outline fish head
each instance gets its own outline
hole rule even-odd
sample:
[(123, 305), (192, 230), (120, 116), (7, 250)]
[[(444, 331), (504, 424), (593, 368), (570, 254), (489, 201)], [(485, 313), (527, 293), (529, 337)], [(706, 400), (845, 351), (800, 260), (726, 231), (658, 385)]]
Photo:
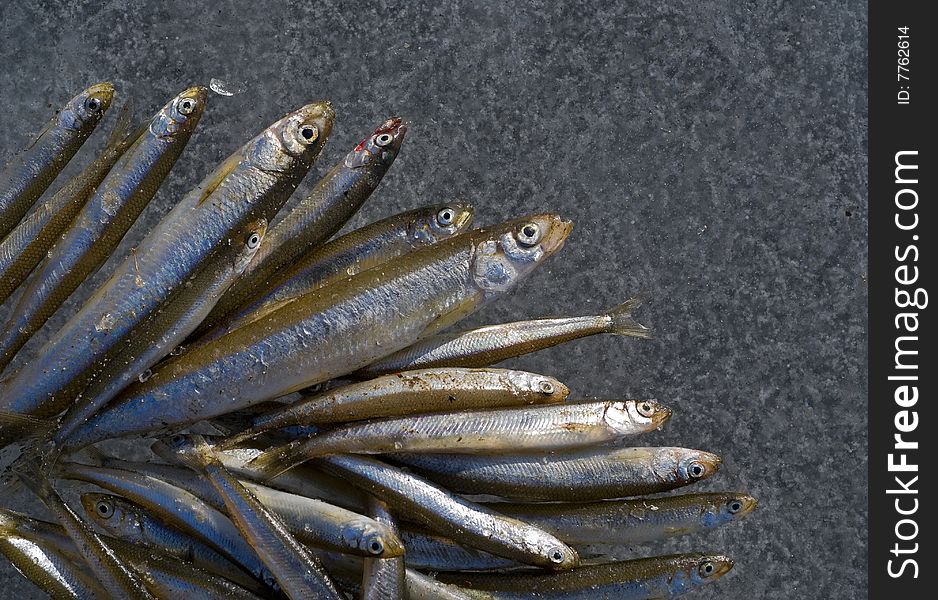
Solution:
[(104, 529), (111, 532), (119, 532), (142, 531), (141, 521), (137, 516), (132, 505), (117, 496), (102, 493), (90, 492), (81, 495), (80, 500), (86, 514), (97, 524)]
[(688, 591), (701, 585), (715, 581), (727, 573), (733, 568), (734, 562), (728, 557), (718, 554), (712, 554), (692, 553), (694, 554), (676, 555), (666, 559), (671, 563), (670, 567), (673, 569), (668, 580), (671, 594), (675, 596)]
[(403, 556), (405, 549), (402, 542), (388, 527), (375, 527), (372, 523), (363, 522), (349, 528), (351, 534), (357, 538), (355, 542), (357, 547), (367, 555), (375, 557), (388, 558)]
[(150, 134), (160, 138), (170, 138), (182, 135), (186, 136), (192, 133), (199, 122), (207, 103), (209, 89), (201, 86), (195, 86), (184, 90), (165, 105), (152, 119), (149, 126)]
[(662, 427), (671, 417), (672, 411), (668, 408), (653, 400), (629, 400), (612, 402), (607, 407), (604, 414), (604, 420), (614, 431), (629, 432), (633, 431), (636, 425), (648, 431)]
[(238, 228), (229, 236), (227, 249), (234, 258), (233, 263), (235, 270), (240, 273), (244, 271), (257, 253), (265, 238), (268, 228), (268, 221), (264, 218), (257, 218), (249, 221)]
[(407, 124), (400, 117), (394, 117), (385, 121), (369, 136), (365, 138), (350, 152), (345, 156), (344, 165), (349, 168), (358, 168), (379, 162), (387, 169), (397, 156), (404, 140), (407, 130)]
[(274, 173), (291, 173), (298, 172), (304, 174), (308, 168), (321, 152), (332, 131), (335, 118), (335, 112), (330, 102), (322, 101), (306, 105), (290, 113), (272, 124), (246, 146), (245, 157), (253, 166), (263, 171)]
[(161, 438), (150, 447), (159, 456), (167, 460), (174, 460), (184, 465), (197, 469), (205, 466), (215, 460), (213, 452), (207, 441), (201, 435), (193, 434), (177, 434)]
[(715, 527), (743, 518), (755, 509), (758, 503), (756, 499), (746, 494), (732, 492), (713, 493), (704, 505), (703, 510), (704, 525), (708, 527)]
[(66, 127), (78, 131), (87, 131), (94, 127), (102, 118), (110, 106), (115, 96), (114, 86), (108, 82), (102, 82), (94, 85), (86, 89), (71, 99), (60, 114), (61, 121)]
[(677, 465), (677, 476), (682, 482), (689, 483), (695, 482), (709, 477), (718, 471), (722, 462), (720, 457), (712, 453), (696, 450), (683, 450), (682, 448)]
[(513, 383), (516, 387), (525, 391), (535, 393), (540, 395), (546, 399), (557, 402), (561, 402), (567, 398), (570, 392), (569, 388), (564, 384), (553, 377), (524, 372), (516, 372), (524, 374), (520, 376), (524, 380)]
[(416, 211), (413, 219), (409, 225), (409, 234), (411, 239), (423, 244), (431, 244), (463, 232), (470, 226), (473, 215), (473, 207), (467, 204), (454, 202), (445, 204), (440, 204)]
[(572, 223), (554, 214), (540, 214), (507, 222), (489, 229), (477, 230), (472, 267), (474, 281), (479, 288), (486, 292), (503, 292), (511, 288), (542, 262), (561, 248), (572, 228)]

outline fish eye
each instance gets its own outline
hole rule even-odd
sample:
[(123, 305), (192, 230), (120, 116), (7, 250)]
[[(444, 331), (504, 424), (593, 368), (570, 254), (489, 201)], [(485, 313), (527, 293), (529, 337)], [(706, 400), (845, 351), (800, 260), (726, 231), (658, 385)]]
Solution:
[(656, 413), (655, 408), (653, 404), (647, 401), (638, 403), (637, 408), (640, 415), (650, 418)]
[(555, 390), (553, 385), (550, 381), (546, 380), (542, 380), (538, 385), (540, 392), (546, 395), (553, 394)]
[(445, 227), (453, 224), (455, 218), (454, 211), (450, 208), (447, 207), (442, 209), (437, 213), (436, 218), (438, 224)]
[(516, 235), (519, 244), (525, 247), (531, 247), (535, 245), (540, 241), (541, 235), (540, 227), (535, 223), (527, 223), (520, 228)]
[(319, 131), (317, 127), (313, 125), (306, 124), (301, 126), (299, 132), (304, 144), (310, 144), (314, 142), (319, 136)]
[(372, 554), (377, 555), (382, 554), (384, 550), (384, 546), (382, 542), (378, 539), (373, 539), (368, 545), (368, 549)]
[(742, 502), (737, 499), (733, 499), (728, 502), (727, 507), (729, 514), (735, 514), (739, 513), (742, 509)]
[(689, 464), (688, 468), (688, 472), (694, 479), (702, 477), (705, 474), (706, 470), (703, 464), (697, 461), (694, 461)]
[(710, 561), (705, 561), (700, 564), (698, 570), (699, 574), (703, 577), (708, 577), (714, 573), (716, 569), (715, 565)]
[(174, 434), (170, 439), (170, 444), (173, 446), (178, 446), (182, 445), (185, 440), (185, 436), (182, 434)]
[(95, 510), (99, 516), (106, 519), (111, 517), (113, 514), (113, 507), (109, 501), (103, 500), (99, 500), (95, 506)]
[(183, 115), (190, 115), (195, 110), (196, 104), (196, 100), (189, 98), (184, 98), (179, 101), (178, 107), (178, 111)]
[(374, 143), (380, 147), (385, 147), (389, 145), (393, 140), (393, 136), (388, 133), (383, 133), (378, 135), (374, 139)]
[(86, 100), (85, 106), (88, 110), (92, 112), (96, 112), (101, 109), (102, 105), (101, 101), (95, 97), (91, 97)]
[(246, 244), (248, 249), (253, 250), (257, 248), (261, 242), (261, 237), (256, 231), (248, 236)]
[(565, 555), (562, 549), (558, 548), (554, 548), (549, 551), (549, 557), (551, 561), (558, 564), (564, 562)]

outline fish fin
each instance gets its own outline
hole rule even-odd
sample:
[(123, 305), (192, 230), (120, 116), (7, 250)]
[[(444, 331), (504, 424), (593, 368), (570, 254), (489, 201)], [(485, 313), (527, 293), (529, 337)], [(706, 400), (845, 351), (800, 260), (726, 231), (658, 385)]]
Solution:
[(639, 323), (632, 317), (632, 313), (641, 305), (644, 298), (640, 296), (634, 296), (621, 304), (611, 309), (607, 313), (611, 321), (608, 332), (614, 334), (645, 339), (649, 339), (653, 337), (653, 330)]
[(296, 455), (296, 449), (303, 443), (299, 440), (295, 440), (267, 450), (257, 456), (248, 463), (249, 467), (257, 470), (258, 474), (262, 480), (268, 481), (276, 477), (300, 463), (303, 459), (298, 459)]
[(122, 104), (119, 111), (116, 122), (109, 136), (105, 147), (106, 149), (113, 148), (120, 145), (127, 139), (130, 134), (131, 122), (131, 115), (133, 107), (133, 102), (129, 99)]
[(24, 414), (0, 411), (0, 448), (19, 442), (29, 444), (49, 435), (55, 426), (55, 422)]
[(212, 178), (201, 188), (201, 194), (197, 204), (199, 205), (205, 201), (237, 167), (241, 161), (241, 155), (238, 153), (232, 155), (217, 167), (212, 174)]

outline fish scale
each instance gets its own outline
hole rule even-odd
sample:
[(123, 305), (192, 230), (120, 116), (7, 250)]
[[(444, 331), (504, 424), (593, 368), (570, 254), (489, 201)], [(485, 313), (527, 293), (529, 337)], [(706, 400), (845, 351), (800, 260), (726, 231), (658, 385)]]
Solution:
[[(4, 401), (21, 412), (34, 412), (48, 401), (65, 402), (72, 400), (101, 366), (98, 362), (165, 301), (175, 288), (181, 285), (203, 265), (205, 259), (219, 244), (226, 243), (235, 229), (254, 219), (263, 218), (270, 222), (318, 155), (331, 129), (334, 113), (329, 103), (316, 103), (304, 107), (277, 121), (220, 164), (199, 186), (183, 197), (118, 267), (112, 275), (82, 307), (45, 345), (35, 359), (23, 367), (4, 387)], [(319, 129), (320, 134), (315, 143), (300, 143), (301, 129), (314, 126)]]
[[(681, 448), (592, 448), (560, 454), (483, 456), (452, 454), (398, 454), (392, 458), (453, 491), (466, 494), (484, 494), (529, 501), (591, 501), (664, 492), (707, 478), (717, 471), (721, 462), (719, 457), (707, 452)], [(688, 473), (687, 465), (698, 462), (705, 468), (697, 478)]]

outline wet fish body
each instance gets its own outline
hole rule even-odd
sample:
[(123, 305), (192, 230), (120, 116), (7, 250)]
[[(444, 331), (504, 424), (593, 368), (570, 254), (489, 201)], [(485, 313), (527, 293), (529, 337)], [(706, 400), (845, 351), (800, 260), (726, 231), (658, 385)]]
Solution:
[(527, 372), (502, 369), (425, 369), (394, 374), (329, 390), (262, 414), (254, 418), (252, 427), (228, 440), (226, 445), (235, 445), (266, 431), (294, 425), (325, 424), (430, 412), (505, 407), (563, 402), (569, 394), (569, 389), (555, 378)]
[(641, 304), (638, 298), (632, 298), (603, 314), (590, 316), (541, 319), (493, 325), (461, 332), (441, 334), (427, 338), (409, 347), (374, 362), (356, 373), (356, 377), (369, 378), (388, 373), (421, 367), (481, 367), (495, 364), (504, 360), (584, 337), (600, 334), (613, 334), (641, 338), (651, 338), (652, 331), (634, 320), (631, 314)]
[(36, 201), (50, 185), (91, 134), (111, 104), (114, 94), (113, 85), (106, 82), (93, 85), (72, 98), (47, 124), (27, 149), (9, 161), (0, 174), (0, 239), (12, 231)]
[(68, 227), (89, 198), (117, 161), (136, 139), (137, 131), (129, 131), (129, 106), (125, 104), (106, 147), (83, 171), (70, 180), (18, 224), (0, 243), (0, 305), (12, 294), (42, 260)]
[(563, 244), (572, 226), (555, 215), (540, 215), (503, 224), (488, 230), (478, 230), (459, 235), (332, 285), (326, 294), (308, 294), (219, 339), (167, 361), (146, 382), (133, 384), (106, 410), (77, 430), (67, 444), (73, 449), (105, 439), (189, 424), (239, 409), (342, 375), (453, 323), (511, 289)]
[(593, 600), (660, 600), (675, 597), (703, 585), (717, 580), (731, 570), (734, 562), (723, 555), (691, 554), (680, 554), (582, 567), (565, 573), (531, 574), (442, 574), (441, 580), (486, 592), (498, 600), (517, 600), (535, 598), (550, 600), (570, 600), (586, 598)]
[(347, 277), (375, 267), (408, 253), (465, 231), (471, 223), (473, 211), (471, 206), (458, 203), (449, 203), (408, 211), (360, 228), (331, 241), (298, 258), (294, 264), (282, 267), (262, 290), (256, 290), (255, 296), (234, 310), (217, 326), (200, 337), (189, 348), (204, 344), (259, 318), (283, 302), (320, 289)]
[(259, 218), (271, 220), (309, 168), (331, 130), (334, 114), (328, 103), (317, 103), (303, 107), (274, 123), (219, 165), (196, 189), (184, 196), (117, 268), (113, 274), (67, 323), (44, 346), (38, 357), (23, 367), (2, 390), (10, 407), (17, 407), (61, 397), (63, 402), (72, 400), (99, 367), (98, 363), (158, 308), (201, 267), (218, 246), (227, 242), (235, 230)]
[(268, 287), (276, 273), (336, 233), (360, 208), (378, 185), (398, 154), (406, 134), (407, 126), (400, 118), (392, 118), (383, 123), (368, 137), (363, 140), (313, 188), (309, 195), (292, 208), (272, 229), (252, 265), (218, 304), (199, 329), (199, 334), (203, 333), (233, 310)]
[(660, 428), (670, 417), (672, 411), (651, 400), (608, 401), (419, 415), (350, 424), (272, 449), (253, 462), (266, 473), (277, 474), (312, 457), (342, 453), (381, 454), (421, 452), (426, 453), (495, 454), (502, 453), (545, 452), (589, 446)]
[(719, 469), (722, 460), (714, 454), (696, 450), (668, 447), (630, 447), (626, 448), (594, 448), (557, 454), (485, 456), (445, 454), (436, 455), (424, 454), (394, 455), (396, 460), (433, 481), (457, 493), (496, 496), (524, 501), (553, 501), (586, 502), (665, 492), (708, 478)]
[[(205, 88), (194, 87), (184, 91), (172, 99), (151, 119), (147, 128), (123, 154), (79, 213), (64, 236), (55, 244), (46, 260), (28, 279), (25, 290), (0, 336), (0, 364), (7, 364), (30, 338), (78, 287), (91, 274), (108, 258), (155, 194), (186, 146), (203, 113), (207, 96)], [(16, 394), (18, 375), (12, 375), (10, 384), (0, 394), (12, 398), (4, 404), (6, 410), (46, 417), (59, 413), (70, 398)], [(47, 344), (47, 349), (56, 343), (55, 335)], [(21, 370), (32, 374), (29, 364)], [(51, 379), (47, 373), (41, 379)]]

